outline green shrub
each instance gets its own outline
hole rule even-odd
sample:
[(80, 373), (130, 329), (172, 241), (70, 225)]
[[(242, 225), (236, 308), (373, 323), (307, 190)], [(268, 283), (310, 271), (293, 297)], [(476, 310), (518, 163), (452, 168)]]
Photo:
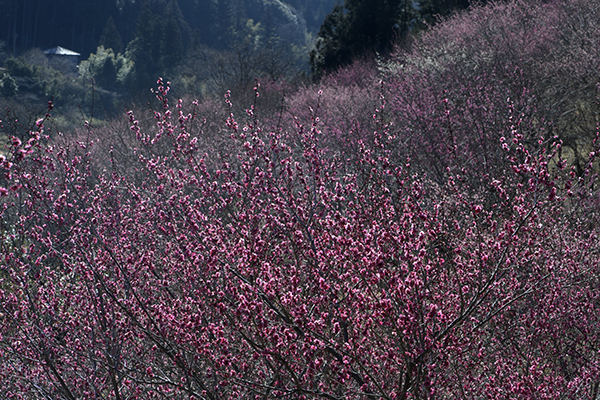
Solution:
[(107, 90), (115, 90), (126, 86), (133, 68), (133, 63), (121, 54), (115, 54), (112, 49), (106, 49), (102, 46), (99, 46), (95, 54), (91, 54), (89, 58), (81, 63), (79, 70), (82, 77), (93, 79), (96, 84)]
[(8, 71), (11, 76), (16, 77), (33, 77), (35, 73), (35, 67), (27, 63), (21, 58), (8, 58), (4, 63), (5, 67)]
[(0, 92), (2, 96), (7, 97), (12, 97), (16, 95), (18, 88), (18, 86), (14, 78), (9, 74), (4, 73), (0, 81)]

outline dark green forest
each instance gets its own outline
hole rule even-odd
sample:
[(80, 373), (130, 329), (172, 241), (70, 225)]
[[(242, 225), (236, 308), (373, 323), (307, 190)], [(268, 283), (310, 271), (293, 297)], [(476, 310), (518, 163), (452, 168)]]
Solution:
[(94, 52), (105, 36), (107, 28), (113, 29), (125, 46), (136, 37), (138, 19), (145, 18), (149, 28), (156, 24), (168, 24), (176, 20), (177, 29), (185, 47), (198, 42), (213, 48), (223, 49), (229, 46), (241, 32), (249, 19), (261, 24), (262, 28), (272, 36), (278, 35), (288, 43), (302, 46), (305, 34), (316, 32), (324, 19), (335, 4), (335, 0), (291, 0), (286, 2), (257, 0), (155, 0), (148, 1), (122, 0), (59, 0), (50, 2), (42, 0), (2, 0), (0, 6), (3, 11), (0, 20), (1, 31), (0, 38), (5, 44), (5, 51), (12, 55), (17, 55), (31, 48), (47, 48), (62, 46), (80, 53), (84, 59)]
[[(229, 90), (235, 95), (246, 93), (258, 79), (295, 85), (317, 81), (325, 74), (358, 59), (383, 57), (397, 45), (407, 45), (410, 37), (456, 10), (468, 8), (468, 0), (443, 1), (439, 0), (410, 1), (406, 0), (290, 0), (286, 1), (274, 0), (59, 0), (50, 2), (41, 0), (0, 0), (0, 66), (0, 97), (14, 113), (22, 109), (45, 107), (47, 101), (52, 100), (60, 113), (76, 120), (81, 112), (90, 114), (95, 106), (95, 117), (111, 118), (133, 102), (146, 102), (158, 76), (170, 81), (176, 95), (197, 97), (221, 96)], [(42, 52), (58, 46), (78, 53), (77, 65), (63, 62), (60, 57), (49, 58)]]

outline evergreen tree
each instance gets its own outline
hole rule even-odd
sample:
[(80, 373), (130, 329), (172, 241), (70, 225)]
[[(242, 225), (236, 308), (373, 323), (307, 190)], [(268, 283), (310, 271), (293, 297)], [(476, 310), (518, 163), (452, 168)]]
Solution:
[(339, 4), (334, 7), (331, 13), (326, 16), (324, 21), (320, 28), (315, 49), (311, 51), (310, 56), (311, 69), (314, 76), (318, 78), (327, 70), (331, 70), (338, 66), (348, 64), (352, 58), (351, 50), (344, 44), (344, 39), (347, 29), (343, 7)]
[(182, 34), (180, 29), (174, 12), (169, 8), (163, 30), (161, 40), (161, 48), (160, 63), (163, 68), (170, 68), (176, 65), (182, 58), (184, 50), (183, 45)]
[(315, 77), (321, 76), (323, 72), (348, 64), (354, 59), (367, 52), (375, 52), (384, 53), (390, 50), (396, 38), (407, 33), (414, 14), (411, 0), (345, 0), (343, 6), (338, 4), (326, 18), (319, 31), (316, 49), (311, 52), (311, 68)]
[(110, 16), (103, 31), (102, 35), (98, 44), (107, 49), (110, 48), (116, 53), (122, 53), (124, 48), (122, 38), (120, 34), (112, 16)]
[(146, 1), (142, 7), (138, 16), (136, 27), (135, 37), (129, 44), (127, 50), (127, 58), (131, 59), (135, 65), (135, 81), (137, 86), (143, 87), (152, 85), (160, 73), (161, 69), (161, 59), (164, 40), (163, 33), (163, 22), (160, 16), (153, 12), (150, 2)]
[[(191, 2), (181, 3), (183, 8), (182, 10), (187, 19), (192, 25), (195, 31), (193, 37), (193, 41), (196, 41), (195, 46), (201, 43), (209, 46), (218, 47), (218, 43), (216, 38), (218, 34), (217, 24), (219, 23), (217, 9), (220, 3), (216, 0), (197, 0), (192, 3)], [(190, 3), (186, 9), (186, 3)]]
[(215, 47), (220, 48), (226, 48), (230, 43), (232, 21), (231, 14), (231, 7), (229, 0), (221, 0), (216, 2), (215, 16), (216, 16), (214, 23), (213, 30)]

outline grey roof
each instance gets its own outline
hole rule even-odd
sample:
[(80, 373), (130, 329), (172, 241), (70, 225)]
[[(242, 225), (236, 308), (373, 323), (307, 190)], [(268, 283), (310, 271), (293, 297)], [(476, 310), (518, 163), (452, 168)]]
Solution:
[(80, 54), (76, 52), (69, 50), (59, 46), (52, 48), (44, 51), (45, 54), (50, 55), (56, 55), (75, 56), (80, 56)]

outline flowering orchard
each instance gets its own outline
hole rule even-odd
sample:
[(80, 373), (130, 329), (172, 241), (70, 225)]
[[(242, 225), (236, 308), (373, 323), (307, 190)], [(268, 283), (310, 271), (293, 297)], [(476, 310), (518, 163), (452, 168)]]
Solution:
[[(448, 168), (446, 182), (439, 183), (413, 171), (410, 160), (395, 158), (391, 150), (398, 140), (384, 123), (385, 101), (373, 115), (378, 128), (371, 143), (358, 141), (359, 154), (351, 165), (322, 147), (317, 119), (292, 133), (262, 128), (251, 107), (243, 123), (230, 114), (222, 134), (230, 136), (229, 146), (209, 155), (199, 150), (197, 134), (187, 128), (198, 115), (185, 112), (181, 101), (172, 110), (166, 98), (168, 87), (162, 85), (157, 93), (163, 105), (152, 131), (143, 131), (130, 113), (132, 133), (137, 139), (136, 175), (120, 175), (118, 165), (97, 177), (89, 172), (96, 142), (91, 126), (89, 140), (54, 147), (41, 119), (27, 143), (15, 138), (3, 163), (3, 250), (1, 292), (1, 386), (5, 398), (144, 398), (478, 398), (595, 396), (600, 379), (598, 348), (597, 198), (590, 173), (579, 178), (557, 158), (560, 140), (540, 138), (536, 146), (524, 146), (521, 121), (513, 120), (511, 131), (496, 144), (511, 168), (482, 175), (480, 185), (469, 185), (471, 172)], [(285, 143), (289, 135), (302, 145), (300, 152)]]
[[(117, 133), (86, 124), (84, 132), (72, 140), (52, 131), (52, 115), (39, 119), (26, 138), (12, 137), (0, 162), (1, 257), (0, 262), (0, 399), (483, 399), (597, 399), (600, 394), (599, 192), (596, 174), (599, 128), (589, 135), (585, 162), (567, 158), (554, 115), (535, 101), (536, 80), (513, 67), (508, 73), (519, 90), (501, 85), (486, 87), (482, 82), (500, 81), (498, 70), (476, 72), (482, 77), (443, 87), (433, 71), (420, 81), (408, 79), (412, 66), (400, 72), (387, 70), (383, 84), (351, 83), (338, 92), (331, 83), (318, 93), (306, 88), (286, 103), (280, 113), (261, 113), (258, 84), (255, 104), (240, 115), (228, 96), (221, 125), (205, 117), (219, 111), (209, 103), (168, 102), (169, 85), (159, 81), (157, 110), (146, 119), (130, 111), (126, 129)], [(374, 106), (366, 110), (368, 101), (339, 104), (354, 88), (368, 95)], [(461, 76), (447, 67), (444, 77)]]
[[(596, 132), (599, 108), (597, 100), (600, 62), (600, 3), (588, 0), (548, 1), (513, 0), (475, 8), (425, 33), (416, 39), (415, 48), (411, 53), (401, 52), (380, 67), (388, 83), (386, 97), (398, 129), (402, 129), (404, 148), (397, 151), (418, 159), (437, 175), (436, 179), (443, 179), (449, 156), (459, 156), (462, 164), (472, 170), (489, 172), (498, 166), (507, 167), (496, 149), (496, 144), (510, 126), (506, 108), (508, 99), (514, 114), (529, 122), (529, 129), (523, 132), (525, 144), (535, 143), (543, 129), (547, 138), (557, 135), (563, 142), (560, 152), (581, 175), (586, 168)], [(454, 148), (461, 149), (453, 154)]]

